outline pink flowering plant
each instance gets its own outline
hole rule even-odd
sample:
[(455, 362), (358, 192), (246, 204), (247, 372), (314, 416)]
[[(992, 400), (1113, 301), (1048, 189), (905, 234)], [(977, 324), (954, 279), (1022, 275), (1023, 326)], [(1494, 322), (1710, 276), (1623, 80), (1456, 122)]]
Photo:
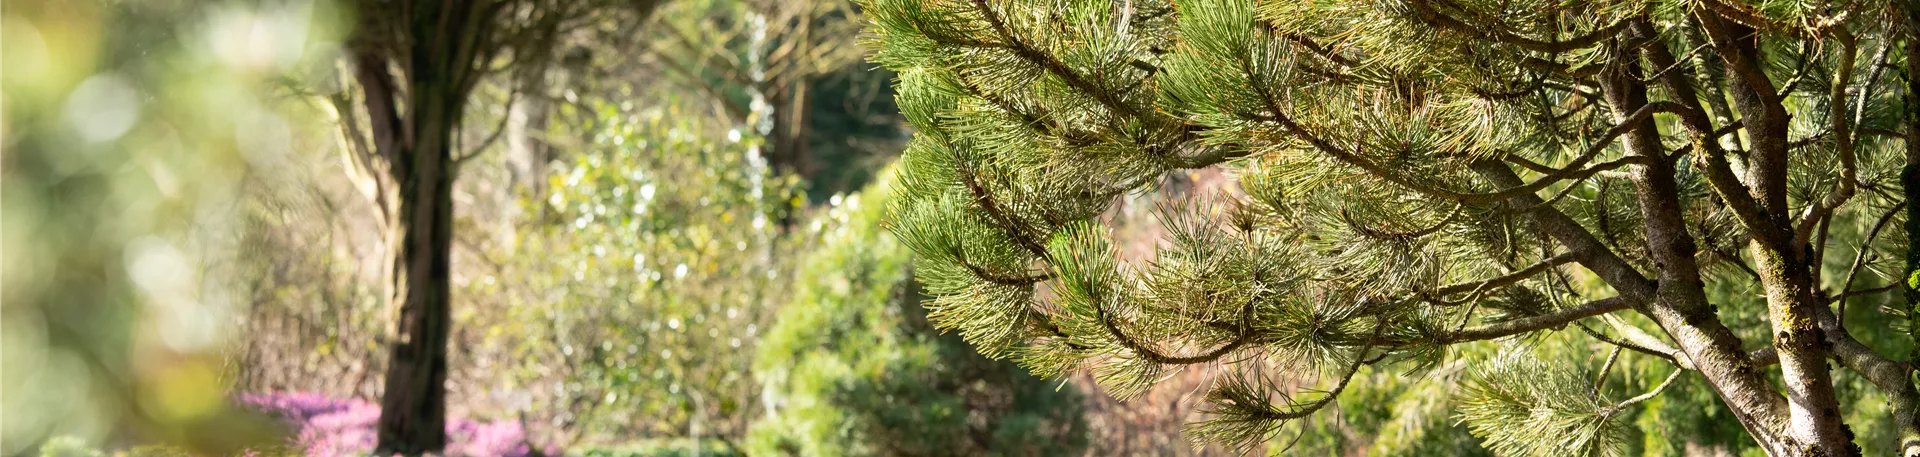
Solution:
[[(316, 393), (300, 392), (278, 392), (241, 395), (240, 402), (246, 407), (273, 415), (296, 429), (295, 442), (309, 457), (327, 457), (371, 454), (377, 441), (376, 428), (380, 412), (379, 405), (356, 399), (340, 399)], [(559, 455), (561, 450), (549, 444), (536, 446), (527, 436), (525, 428), (517, 421), (505, 420), (478, 422), (465, 418), (449, 418), (446, 427), (448, 438), (445, 454), (450, 457), (530, 457)]]

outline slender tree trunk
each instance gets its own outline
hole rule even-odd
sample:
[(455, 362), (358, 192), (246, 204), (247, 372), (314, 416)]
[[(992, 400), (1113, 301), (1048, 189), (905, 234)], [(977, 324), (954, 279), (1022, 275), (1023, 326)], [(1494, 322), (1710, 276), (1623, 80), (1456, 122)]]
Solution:
[(390, 351), (379, 425), (379, 452), (412, 455), (440, 450), (445, 442), (445, 410), (444, 385), (447, 373), (447, 343), (450, 326), (450, 256), (453, 224), (451, 191), (454, 180), (450, 140), (459, 123), (465, 95), (451, 85), (432, 80), (433, 73), (422, 72), (410, 76), (411, 94), (409, 132), (413, 142), (400, 146), (394, 158), (393, 172), (399, 189), (401, 236), (395, 269), (400, 301), (400, 316)]
[(786, 84), (775, 91), (775, 95), (771, 101), (774, 120), (771, 134), (773, 143), (771, 164), (775, 173), (791, 173), (806, 179), (811, 177), (807, 150), (808, 132), (806, 117), (810, 82), (804, 79)]
[[(552, 103), (547, 67), (555, 59), (541, 59), (530, 62), (535, 68), (521, 68), (514, 76), (517, 101), (508, 107), (504, 136), (506, 165), (509, 171), (510, 183), (499, 190), (501, 201), (510, 202), (504, 209), (505, 216), (500, 218), (497, 238), (502, 246), (508, 246), (510, 255), (518, 252), (518, 225), (525, 220), (544, 220), (549, 213), (546, 203), (548, 192), (548, 168), (553, 149), (544, 136), (549, 124)], [(534, 205), (510, 204), (524, 194)], [(562, 87), (565, 83), (566, 77), (563, 72), (557, 79)]]
[(550, 159), (549, 147), (541, 136), (546, 129), (549, 113), (550, 100), (546, 93), (546, 80), (543, 71), (529, 70), (529, 75), (518, 78), (518, 102), (509, 109), (505, 135), (507, 159), (512, 185), (508, 187), (510, 193), (515, 189), (526, 189), (530, 197), (538, 201), (544, 200), (547, 184), (547, 166)]

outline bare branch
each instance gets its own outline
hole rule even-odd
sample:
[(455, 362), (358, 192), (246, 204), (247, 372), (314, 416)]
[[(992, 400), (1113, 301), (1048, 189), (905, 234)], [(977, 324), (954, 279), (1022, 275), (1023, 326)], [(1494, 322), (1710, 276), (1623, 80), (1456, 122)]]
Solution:
[(508, 121), (512, 118), (512, 110), (519, 97), (517, 91), (508, 90), (508, 99), (504, 105), (501, 119), (490, 134), (476, 147), (453, 159), (455, 170), (469, 161), (479, 156), (499, 140), (507, 128)]
[(1808, 243), (1810, 228), (1815, 221), (1823, 220), (1854, 196), (1858, 173), (1852, 129), (1852, 118), (1849, 114), (1848, 91), (1851, 85), (1857, 45), (1854, 36), (1840, 28), (1834, 35), (1841, 46), (1840, 61), (1836, 65), (1829, 92), (1829, 126), (1842, 167), (1839, 188), (1814, 204), (1808, 205), (1796, 223), (1793, 246), (1800, 247)]

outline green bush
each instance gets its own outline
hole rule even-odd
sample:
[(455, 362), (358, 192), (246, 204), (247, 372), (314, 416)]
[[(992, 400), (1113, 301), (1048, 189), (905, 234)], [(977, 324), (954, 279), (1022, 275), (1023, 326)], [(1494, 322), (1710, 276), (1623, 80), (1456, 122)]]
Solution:
[(1079, 392), (1049, 383), (1006, 361), (988, 359), (975, 352), (957, 335), (941, 335), (927, 321), (921, 294), (911, 280), (911, 254), (881, 228), (882, 200), (892, 179), (885, 176), (861, 194), (836, 199), (825, 218), (811, 227), (821, 235), (820, 247), (801, 263), (794, 299), (779, 313), (755, 360), (755, 375), (763, 384), (769, 416), (752, 427), (746, 446), (750, 455), (860, 456), (865, 455), (1075, 455), (1087, 445)]
[(741, 457), (740, 453), (722, 440), (705, 440), (697, 443), (693, 440), (679, 438), (647, 441), (619, 447), (600, 447), (569, 451), (565, 456), (572, 457), (684, 457), (688, 456), (715, 457)]

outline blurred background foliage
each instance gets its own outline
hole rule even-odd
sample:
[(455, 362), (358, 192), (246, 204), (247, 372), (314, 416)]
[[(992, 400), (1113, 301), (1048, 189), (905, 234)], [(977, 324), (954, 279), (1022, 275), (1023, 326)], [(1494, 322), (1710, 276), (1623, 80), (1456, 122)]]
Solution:
[(791, 248), (770, 220), (795, 194), (791, 179), (772, 179), (765, 167), (749, 164), (750, 140), (712, 141), (682, 113), (662, 108), (636, 112), (598, 103), (599, 130), (590, 149), (577, 152), (550, 177), (551, 191), (543, 201), (521, 200), (529, 219), (516, 224), (512, 240), (470, 253), (485, 269), (462, 289), (465, 295), (493, 302), (460, 310), (455, 323), (470, 332), (455, 341), (472, 352), (472, 379), (493, 381), (469, 393), (504, 408), (559, 428), (571, 441), (616, 442), (624, 436), (670, 434), (738, 436), (744, 429), (756, 391), (747, 373), (751, 354), (785, 285)]
[(249, 301), (225, 279), (236, 277), (240, 201), (247, 185), (292, 156), (325, 149), (323, 121), (282, 90), (277, 82), (323, 69), (342, 32), (334, 5), (298, 2), (254, 3), (9, 1), (0, 20), (0, 65), (4, 65), (4, 177), (0, 179), (0, 205), (4, 205), (4, 265), (0, 341), (5, 399), (0, 454), (22, 455), (57, 433), (92, 443), (181, 443), (222, 453), (270, 439), (270, 424), (221, 408), (228, 387), (225, 355)]
[[(447, 399), (452, 415), (515, 423), (575, 455), (1225, 455), (1222, 449), (1188, 447), (1175, 435), (1191, 401), (1177, 382), (1132, 403), (1115, 404), (1084, 378), (1042, 380), (929, 327), (906, 251), (881, 228), (888, 166), (908, 136), (892, 96), (892, 74), (861, 61), (859, 9), (844, 0), (681, 0), (662, 3), (644, 24), (608, 13), (555, 37), (565, 51), (482, 79), (457, 136), (462, 154), (455, 192), (454, 321)], [(350, 155), (360, 124), (340, 59), (348, 5), (329, 1), (15, 0), (0, 12), (1, 147), (0, 288), (0, 455), (96, 455), (103, 449), (136, 455), (269, 455), (298, 436), (267, 417), (232, 406), (243, 392), (312, 392), (338, 398), (377, 399), (392, 319), (392, 226), (371, 174)], [(1272, 455), (1493, 455), (1458, 419), (1466, 369), (1514, 354), (1588, 360), (1586, 380), (1613, 355), (1570, 327), (1538, 338), (1464, 346), (1429, 369), (1413, 373), (1365, 371), (1330, 413), (1301, 422), (1262, 449)], [(1633, 414), (1624, 436), (1632, 455), (1760, 456), (1704, 383), (1684, 378)], [(1608, 392), (1642, 392), (1667, 377), (1667, 364), (1629, 353), (1599, 380)], [(1110, 217), (1144, 226), (1155, 203), (1189, 197), (1186, 178), (1172, 176), (1151, 195), (1131, 196)], [(1756, 290), (1718, 290), (1727, 319), (1760, 319)], [(1885, 418), (1883, 398), (1850, 398), (1852, 415)], [(1862, 324), (1855, 333), (1880, 348), (1901, 341)], [(1860, 428), (1865, 443), (1892, 443), (1885, 425)], [(1151, 233), (1127, 238), (1125, 250), (1150, 249), (1158, 239)], [(1840, 383), (1865, 382), (1842, 370)]]

